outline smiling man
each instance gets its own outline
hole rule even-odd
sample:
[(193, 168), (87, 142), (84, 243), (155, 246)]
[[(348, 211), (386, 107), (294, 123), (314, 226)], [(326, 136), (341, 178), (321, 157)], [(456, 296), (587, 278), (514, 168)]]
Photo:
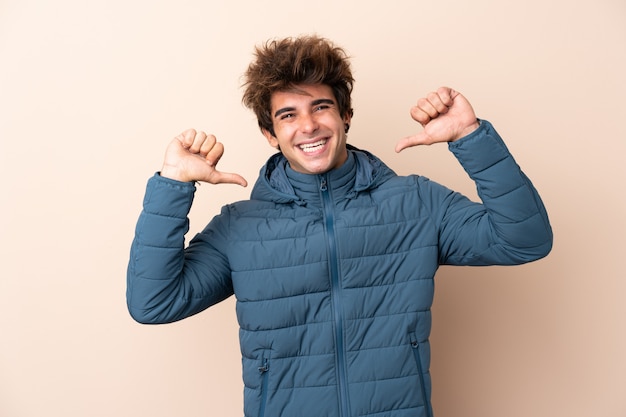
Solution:
[(309, 36), (271, 41), (259, 48), (247, 71), (243, 102), (256, 113), (261, 131), (271, 146), (280, 150), (263, 165), (249, 200), (226, 205), (185, 248), (184, 241), (196, 181), (248, 185), (244, 177), (216, 169), (224, 147), (214, 136), (190, 128), (173, 139), (167, 149), (162, 169), (150, 179), (131, 252), (128, 270), (127, 302), (132, 318), (142, 323), (167, 323), (189, 317), (231, 296), (236, 296), (243, 370), (245, 416), (317, 417), (322, 416), (432, 416), (429, 339), (435, 274), (439, 265), (515, 265), (540, 259), (551, 251), (552, 233), (541, 199), (489, 122), (478, 119), (466, 97), (451, 88), (441, 87), (418, 100), (410, 114), (424, 129), (395, 143), (396, 151), (423, 144), (446, 143), (477, 186), (481, 202), (475, 202), (420, 175), (398, 176), (377, 157), (346, 143), (353, 114), (350, 97), (354, 80), (344, 51), (324, 38)]
[(278, 148), (289, 162), (291, 168), (298, 172), (310, 174), (320, 174), (339, 167), (347, 160), (346, 135), (351, 117), (347, 114), (342, 115), (330, 87), (322, 84), (295, 86), (287, 91), (277, 91), (272, 95), (271, 106), (273, 117), (273, 130), (262, 129), (271, 146)]

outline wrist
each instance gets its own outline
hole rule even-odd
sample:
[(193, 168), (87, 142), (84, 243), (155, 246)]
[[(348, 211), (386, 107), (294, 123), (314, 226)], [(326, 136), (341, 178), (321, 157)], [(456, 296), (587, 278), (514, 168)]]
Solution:
[(164, 165), (159, 173), (160, 176), (166, 178), (181, 182), (191, 182), (191, 180), (186, 177), (180, 170), (172, 166)]
[(458, 140), (465, 137), (469, 135), (475, 131), (480, 127), (480, 121), (479, 119), (475, 119), (475, 121), (471, 124), (462, 130), (459, 136), (456, 140)]

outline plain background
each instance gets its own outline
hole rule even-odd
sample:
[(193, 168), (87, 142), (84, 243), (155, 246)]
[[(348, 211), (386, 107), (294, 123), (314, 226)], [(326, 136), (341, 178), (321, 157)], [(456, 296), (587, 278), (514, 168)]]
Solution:
[[(419, 173), (474, 197), (474, 186), (444, 145), (409, 149), (398, 155), (392, 151), (397, 139), (420, 130), (407, 113), (417, 99), (441, 85), (453, 86), (467, 96), (480, 117), (491, 120), (545, 200), (556, 236), (553, 252), (542, 261), (518, 267), (443, 268), (438, 272), (432, 340), (433, 401), (437, 417), (626, 416), (626, 325), (624, 156), (626, 152), (626, 4), (623, 0), (431, 1), (342, 1), (290, 2), (260, 1), (0, 0), (0, 238), (0, 417), (169, 416), (242, 416), (242, 383), (233, 299), (180, 323), (149, 327), (132, 322), (125, 307), (125, 276), (128, 253), (147, 178), (160, 168), (165, 147), (180, 131), (192, 127), (213, 132), (227, 147), (220, 168), (240, 173), (252, 183), (272, 150), (258, 131), (253, 114), (241, 105), (240, 78), (251, 58), (254, 46), (270, 38), (315, 33), (333, 39), (353, 56), (355, 114), (348, 142), (378, 154), (400, 174)], [(224, 203), (249, 197), (250, 187), (200, 185), (191, 214), (191, 234), (202, 228)]]

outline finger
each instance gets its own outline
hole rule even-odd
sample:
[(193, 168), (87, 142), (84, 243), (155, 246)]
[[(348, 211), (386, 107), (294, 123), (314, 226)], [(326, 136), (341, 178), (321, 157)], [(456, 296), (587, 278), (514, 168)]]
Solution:
[(191, 145), (192, 144), (197, 132), (193, 129), (188, 129), (183, 132), (174, 138), (177, 139), (182, 144), (185, 149), (188, 149)]
[(188, 149), (190, 152), (195, 154), (200, 153), (200, 150), (203, 144), (207, 139), (207, 134), (203, 131), (198, 131), (192, 141), (191, 145)]
[[(246, 187), (248, 182), (243, 177), (238, 174), (232, 173), (225, 173), (214, 169), (210, 182), (214, 184), (222, 183), (237, 184)], [(214, 142), (214, 143), (210, 150), (207, 154), (205, 158), (207, 162), (210, 166), (215, 167), (223, 155), (224, 151), (224, 145), (220, 142)]]
[(224, 147), (222, 143), (214, 141), (212, 145), (210, 150), (206, 154), (205, 158), (208, 164), (213, 167), (217, 165), (222, 156), (224, 152)]
[(408, 136), (399, 140), (396, 145), (395, 150), (398, 153), (407, 148), (410, 147), (422, 145), (428, 145), (432, 143), (431, 139), (425, 132), (421, 132), (415, 135)]
[(451, 100), (448, 94), (442, 94), (438, 91), (439, 92), (433, 92), (428, 95), (428, 100), (438, 113), (439, 114), (446, 114), (451, 104)]
[(431, 120), (431, 116), (425, 111), (421, 108), (417, 106), (413, 106), (410, 111), (410, 114), (412, 118), (423, 126), (425, 126)]
[(440, 87), (437, 91), (437, 93), (444, 103), (448, 107), (452, 105), (455, 97), (460, 93), (451, 88), (447, 87)]
[(421, 98), (417, 101), (417, 105), (415, 107), (423, 112), (428, 115), (430, 119), (437, 117), (439, 113), (437, 109), (433, 103), (427, 98)]
[(216, 137), (213, 135), (207, 135), (205, 139), (201, 145), (199, 152), (202, 156), (206, 157), (217, 143), (218, 143)]
[(234, 184), (239, 185), (243, 187), (246, 187), (248, 183), (243, 177), (238, 174), (234, 173), (226, 173), (218, 171), (214, 171), (214, 173), (210, 181), (213, 184)]

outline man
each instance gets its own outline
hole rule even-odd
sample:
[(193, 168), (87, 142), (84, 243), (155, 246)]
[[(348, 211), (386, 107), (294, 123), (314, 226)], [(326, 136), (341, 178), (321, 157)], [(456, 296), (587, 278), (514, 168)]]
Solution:
[(345, 143), (353, 114), (350, 97), (353, 81), (346, 53), (326, 40), (312, 36), (270, 42), (257, 50), (255, 59), (246, 72), (244, 103), (256, 113), (263, 136), (279, 151), (264, 166), (248, 200), (228, 205), (185, 248), (183, 243), (196, 182), (247, 184), (239, 174), (221, 172), (216, 167), (224, 149), (214, 136), (187, 129), (169, 144), (161, 172), (150, 178), (129, 261), (127, 298), (130, 314), (141, 323), (165, 323), (189, 317), (234, 294), (236, 298), (244, 382), (244, 412), (246, 416), (432, 416), (429, 342), (434, 275), (439, 265), (515, 265), (546, 257), (552, 246), (552, 232), (541, 199), (489, 122), (477, 119), (469, 102), (457, 91), (443, 87), (419, 100), (410, 115), (423, 126), (423, 131), (396, 144), (397, 151), (416, 145), (445, 142), (477, 185), (482, 204), (471, 202), (465, 197), (418, 175), (399, 177), (374, 155)]

